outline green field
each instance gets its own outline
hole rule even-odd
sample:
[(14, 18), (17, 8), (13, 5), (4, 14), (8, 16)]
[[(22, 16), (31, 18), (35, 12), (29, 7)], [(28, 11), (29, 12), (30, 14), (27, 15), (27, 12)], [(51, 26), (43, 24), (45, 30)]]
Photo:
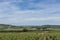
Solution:
[(36, 26), (18, 26), (6, 25), (0, 24), (0, 40), (60, 40), (60, 25), (48, 25)]
[[(44, 40), (44, 32), (8, 32), (4, 33), (6, 32), (1, 32), (0, 35), (0, 40)], [(57, 32), (53, 31), (49, 31), (51, 32), (46, 32), (46, 40), (60, 40), (60, 32), (55, 31)]]

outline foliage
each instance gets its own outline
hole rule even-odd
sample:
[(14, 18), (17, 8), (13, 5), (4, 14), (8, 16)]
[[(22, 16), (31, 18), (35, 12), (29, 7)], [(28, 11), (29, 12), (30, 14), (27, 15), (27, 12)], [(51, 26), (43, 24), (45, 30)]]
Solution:
[[(44, 32), (9, 32), (11, 33), (7, 32), (9, 33), (5, 32), (7, 33), (4, 32), (2, 33), (0, 33), (0, 40), (43, 40), (44, 38)], [(52, 32), (46, 32), (46, 40), (60, 40), (60, 32), (56, 32), (50, 31)]]
[(29, 31), (25, 28), (24, 27), (23, 32), (26, 32)]

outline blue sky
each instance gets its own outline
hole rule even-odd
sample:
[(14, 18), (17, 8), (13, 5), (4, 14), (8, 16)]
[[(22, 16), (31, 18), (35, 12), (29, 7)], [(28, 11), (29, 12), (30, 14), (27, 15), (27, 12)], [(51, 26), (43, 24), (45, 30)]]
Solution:
[(60, 25), (60, 0), (0, 0), (0, 24), (6, 24), (19, 25), (46, 25), (44, 24), (48, 25), (46, 24), (55, 25)]

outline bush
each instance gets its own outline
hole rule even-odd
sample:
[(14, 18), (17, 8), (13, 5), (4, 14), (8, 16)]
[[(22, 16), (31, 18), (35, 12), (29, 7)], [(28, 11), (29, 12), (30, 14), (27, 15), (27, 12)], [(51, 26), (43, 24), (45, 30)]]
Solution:
[(24, 27), (23, 32), (26, 32), (29, 31), (25, 28)]

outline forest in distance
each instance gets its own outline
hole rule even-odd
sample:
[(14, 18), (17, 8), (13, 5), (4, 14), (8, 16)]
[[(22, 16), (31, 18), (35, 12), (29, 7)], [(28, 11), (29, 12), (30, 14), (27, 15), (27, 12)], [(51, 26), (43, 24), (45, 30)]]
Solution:
[(28, 25), (24, 26), (20, 26), (12, 25), (4, 24), (0, 24), (0, 28), (10, 28), (8, 27), (13, 28), (26, 28), (24, 27), (29, 28), (45, 28), (43, 27), (48, 28), (60, 28), (60, 25), (41, 25), (39, 26), (40, 25), (37, 26), (32, 25), (34, 26), (29, 25), (27, 26)]
[(4, 24), (0, 24), (0, 32), (7, 31), (8, 32), (9, 31), (14, 32), (15, 31), (19, 32), (28, 31), (46, 31), (55, 30), (59, 30), (60, 29), (60, 25), (47, 25), (35, 26), (20, 26), (10, 25)]

